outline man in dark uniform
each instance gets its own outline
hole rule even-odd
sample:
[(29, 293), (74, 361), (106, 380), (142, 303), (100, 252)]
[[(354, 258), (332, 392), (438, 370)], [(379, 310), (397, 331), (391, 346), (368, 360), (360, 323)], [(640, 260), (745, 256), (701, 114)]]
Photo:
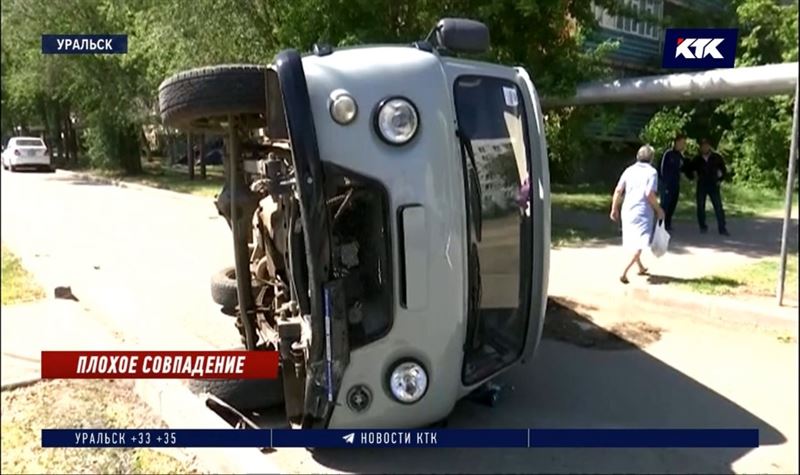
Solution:
[(665, 213), (665, 217), (664, 222), (666, 230), (671, 231), (672, 227), (672, 217), (678, 204), (681, 173), (684, 166), (683, 161), (684, 159), (683, 154), (686, 144), (686, 136), (682, 134), (677, 134), (674, 140), (672, 148), (666, 151), (663, 155), (658, 169), (659, 175), (659, 182), (661, 185), (660, 204)]
[(701, 233), (707, 232), (705, 207), (706, 203), (706, 197), (710, 198), (714, 208), (719, 234), (729, 236), (726, 226), (725, 215), (720, 192), (720, 183), (729, 176), (723, 158), (717, 152), (713, 151), (709, 139), (703, 138), (700, 142), (700, 153), (691, 160), (686, 168), (686, 172), (690, 179), (697, 177), (696, 192), (697, 218)]

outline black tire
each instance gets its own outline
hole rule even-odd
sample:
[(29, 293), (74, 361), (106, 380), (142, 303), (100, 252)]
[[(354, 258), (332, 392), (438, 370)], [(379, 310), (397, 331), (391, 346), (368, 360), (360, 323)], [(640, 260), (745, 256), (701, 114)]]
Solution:
[(212, 394), (238, 410), (243, 412), (275, 406), (283, 403), (284, 396), (281, 375), (279, 374), (277, 379), (273, 380), (258, 379), (246, 380), (190, 380), (189, 389), (196, 394), (203, 393)]
[[(238, 304), (238, 291), (236, 279), (235, 268), (229, 267), (214, 274), (211, 279), (211, 295), (214, 302), (226, 309), (231, 310), (236, 308)], [(254, 282), (251, 283), (254, 295), (258, 295), (262, 286)]]
[(218, 122), (227, 121), (227, 115), (234, 115), (244, 119), (246, 124), (255, 128), (264, 127), (266, 111), (266, 68), (258, 65), (220, 65), (189, 70), (179, 73), (165, 80), (159, 87), (159, 100), (160, 112), (164, 125), (185, 129), (219, 129)]

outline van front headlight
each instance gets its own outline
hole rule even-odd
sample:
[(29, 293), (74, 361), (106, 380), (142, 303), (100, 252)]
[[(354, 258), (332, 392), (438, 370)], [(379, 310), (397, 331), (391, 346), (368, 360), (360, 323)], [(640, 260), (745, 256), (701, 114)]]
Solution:
[(407, 99), (400, 97), (395, 97), (384, 100), (380, 103), (375, 115), (375, 127), (378, 134), (384, 141), (391, 145), (403, 145), (409, 142), (417, 133), (419, 126), (419, 115), (416, 108), (412, 102)]
[(417, 402), (423, 397), (428, 387), (428, 376), (422, 365), (412, 360), (406, 360), (396, 364), (390, 373), (388, 382), (389, 388), (394, 398), (401, 403), (410, 404)]

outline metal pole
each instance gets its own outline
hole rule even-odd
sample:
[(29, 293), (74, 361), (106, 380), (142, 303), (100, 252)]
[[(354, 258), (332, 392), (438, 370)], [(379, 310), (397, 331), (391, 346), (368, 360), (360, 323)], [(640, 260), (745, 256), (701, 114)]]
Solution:
[(786, 185), (785, 206), (784, 218), (782, 232), (779, 277), (777, 292), (778, 303), (780, 307), (783, 301), (785, 285), (788, 239), (789, 230), (791, 219), (791, 213), (794, 183), (794, 177), (796, 172), (796, 168), (798, 148), (798, 102), (800, 102), (800, 80), (795, 86), (795, 95), (793, 119), (792, 133), (789, 158), (787, 181)]
[(230, 114), (229, 119), (229, 176), (227, 177), (231, 196), (231, 221), (234, 244), (235, 272), (237, 287), (238, 306), (245, 333), (245, 345), (247, 350), (255, 350), (257, 342), (257, 336), (255, 332), (255, 325), (254, 304), (252, 292), (248, 239), (249, 223), (252, 216), (243, 216), (245, 207), (240, 198), (246, 193), (245, 183), (237, 118)]
[(569, 97), (542, 97), (542, 108), (547, 109), (555, 107), (611, 103), (650, 103), (685, 102), (690, 100), (769, 96), (785, 94), (791, 94), (798, 79), (798, 62), (759, 66), (709, 70), (705, 71), (625, 78), (601, 82), (590, 82), (579, 84), (573, 96)]

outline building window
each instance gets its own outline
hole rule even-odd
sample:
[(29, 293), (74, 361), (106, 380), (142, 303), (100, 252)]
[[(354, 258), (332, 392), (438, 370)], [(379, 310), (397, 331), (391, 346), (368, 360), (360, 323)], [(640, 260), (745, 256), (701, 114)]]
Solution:
[[(635, 18), (628, 17), (616, 16), (609, 14), (603, 7), (595, 5), (594, 10), (595, 16), (598, 22), (602, 27), (613, 30), (653, 39), (658, 40), (660, 36), (660, 31), (659, 27), (651, 22), (640, 21)], [(663, 0), (625, 0), (625, 4), (633, 11), (655, 16), (660, 19), (663, 17)]]

